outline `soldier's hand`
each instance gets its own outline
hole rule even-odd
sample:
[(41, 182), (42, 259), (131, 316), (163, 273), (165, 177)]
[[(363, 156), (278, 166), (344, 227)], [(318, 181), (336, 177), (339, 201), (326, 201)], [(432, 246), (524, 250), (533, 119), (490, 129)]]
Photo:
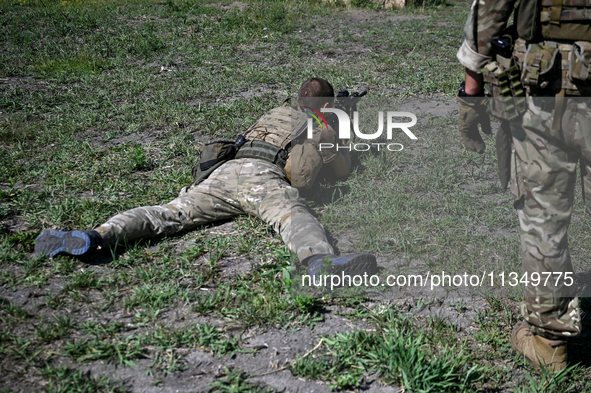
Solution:
[(488, 135), (492, 134), (490, 118), (486, 110), (486, 98), (466, 95), (461, 95), (463, 84), (457, 97), (460, 103), (459, 130), (460, 139), (466, 148), (477, 153), (482, 154), (485, 149), (485, 144), (478, 129), (478, 124), (480, 124), (482, 131)]
[[(330, 128), (322, 131), (318, 142), (323, 144), (323, 148), (321, 150), (321, 154), (323, 157), (327, 155), (331, 156), (338, 154), (338, 150), (337, 146), (339, 142), (337, 133), (334, 129)], [(333, 147), (329, 147), (330, 144)]]
[(334, 144), (338, 143), (338, 136), (336, 132), (333, 128), (328, 128), (330, 129), (323, 129), (323, 130), (320, 136), (319, 142), (322, 143), (329, 143)]

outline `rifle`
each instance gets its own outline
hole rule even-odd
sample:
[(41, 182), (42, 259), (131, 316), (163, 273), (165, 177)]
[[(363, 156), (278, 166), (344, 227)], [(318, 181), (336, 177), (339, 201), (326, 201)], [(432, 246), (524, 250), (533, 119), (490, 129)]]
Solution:
[[(349, 117), (352, 122), (353, 112), (357, 112), (357, 104), (361, 99), (364, 96), (368, 93), (368, 89), (361, 92), (357, 92), (351, 93), (347, 90), (343, 90), (338, 92), (334, 105), (335, 108), (345, 111)], [(332, 127), (338, 132), (338, 120), (335, 115), (331, 115), (328, 120)]]

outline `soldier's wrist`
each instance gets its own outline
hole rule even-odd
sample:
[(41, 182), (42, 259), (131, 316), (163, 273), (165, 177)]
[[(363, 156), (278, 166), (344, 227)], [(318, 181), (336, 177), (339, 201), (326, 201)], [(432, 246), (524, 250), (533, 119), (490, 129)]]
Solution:
[(484, 90), (482, 86), (478, 87), (472, 87), (471, 89), (467, 89), (466, 87), (466, 83), (464, 80), (460, 85), (458, 91), (458, 97), (484, 97)]

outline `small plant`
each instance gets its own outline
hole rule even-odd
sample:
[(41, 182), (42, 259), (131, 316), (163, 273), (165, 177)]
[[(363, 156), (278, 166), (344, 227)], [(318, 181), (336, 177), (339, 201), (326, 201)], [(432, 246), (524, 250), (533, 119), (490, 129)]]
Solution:
[(108, 377), (104, 376), (100, 377), (91, 377), (90, 372), (84, 373), (78, 369), (71, 369), (61, 365), (56, 368), (48, 364), (44, 369), (41, 370), (41, 375), (49, 381), (46, 391), (49, 393), (84, 392), (92, 393), (97, 392), (120, 393), (127, 392), (126, 388), (119, 386), (114, 387), (110, 385)]
[(91, 270), (86, 270), (78, 273), (73, 274), (70, 278), (70, 283), (63, 289), (66, 291), (78, 290), (87, 289), (101, 289), (102, 283), (95, 276), (94, 272)]
[(59, 339), (63, 338), (69, 334), (70, 330), (73, 326), (73, 321), (66, 316), (62, 315), (54, 316), (55, 319), (55, 323), (49, 323), (42, 327), (34, 327), (38, 338), (45, 342), (50, 342)]
[(145, 155), (144, 150), (140, 147), (138, 147), (131, 150), (130, 159), (133, 164), (133, 168), (137, 170), (141, 170), (146, 168), (148, 165), (148, 160)]
[(313, 297), (295, 297), (294, 299), (294, 303), (295, 305), (301, 313), (311, 313), (315, 312), (318, 307), (318, 305), (317, 300)]
[(430, 348), (424, 331), (417, 332), (410, 329), (411, 325), (403, 322), (396, 323), (388, 316), (376, 315), (374, 319), (378, 324), (378, 330), (374, 333), (359, 331), (338, 334), (323, 338), (325, 343), (324, 350), (315, 357), (305, 356), (299, 359), (290, 366), (291, 371), (297, 375), (328, 380), (333, 388), (343, 389), (359, 387), (362, 379), (362, 373), (379, 373), (386, 382), (401, 385), (407, 390), (421, 392), (453, 392), (462, 391), (480, 378), (481, 369), (476, 366), (469, 369), (467, 365), (468, 357), (462, 350), (457, 351), (455, 347)]
[(215, 269), (219, 260), (223, 257), (225, 253), (231, 245), (229, 241), (226, 237), (218, 237), (213, 239), (209, 239), (206, 243), (206, 247), (209, 253), (208, 264), (211, 269)]
[(46, 306), (54, 310), (59, 310), (63, 305), (63, 298), (59, 296), (55, 295), (48, 294), (45, 296), (46, 302)]
[(70, 357), (78, 362), (82, 362), (90, 360), (100, 360), (102, 359), (130, 366), (135, 367), (133, 360), (147, 357), (146, 352), (141, 339), (138, 336), (132, 335), (121, 339), (113, 339), (109, 341), (97, 340), (85, 340), (69, 342), (64, 347), (64, 354)]
[(525, 383), (523, 383), (524, 387), (519, 387), (514, 390), (514, 393), (556, 393), (575, 390), (576, 384), (573, 382), (569, 384), (568, 375), (573, 374), (576, 369), (581, 367), (578, 365), (574, 365), (556, 373), (551, 370), (544, 364), (540, 364), (540, 378), (539, 380), (526, 370), (524, 372), (527, 378)]
[(30, 316), (28, 312), (20, 307), (6, 300), (0, 298), (0, 310), (6, 313), (16, 319), (24, 319)]
[(33, 250), (34, 244), (36, 238), (39, 234), (39, 232), (21, 232), (13, 235), (8, 238), (8, 242), (11, 246), (15, 247), (19, 247), (23, 250), (30, 252)]
[(270, 393), (275, 390), (268, 389), (247, 383), (248, 375), (242, 371), (237, 369), (231, 369), (225, 368), (226, 378), (212, 382), (208, 391), (209, 392), (232, 393), (248, 392), (249, 393)]

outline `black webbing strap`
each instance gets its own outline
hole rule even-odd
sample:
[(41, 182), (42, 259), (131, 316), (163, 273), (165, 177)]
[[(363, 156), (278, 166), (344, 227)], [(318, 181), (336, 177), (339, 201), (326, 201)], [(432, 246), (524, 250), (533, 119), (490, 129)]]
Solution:
[(236, 159), (243, 158), (252, 158), (261, 159), (284, 168), (288, 157), (287, 151), (281, 148), (260, 140), (253, 140), (251, 141), (247, 141), (239, 150), (235, 157)]

